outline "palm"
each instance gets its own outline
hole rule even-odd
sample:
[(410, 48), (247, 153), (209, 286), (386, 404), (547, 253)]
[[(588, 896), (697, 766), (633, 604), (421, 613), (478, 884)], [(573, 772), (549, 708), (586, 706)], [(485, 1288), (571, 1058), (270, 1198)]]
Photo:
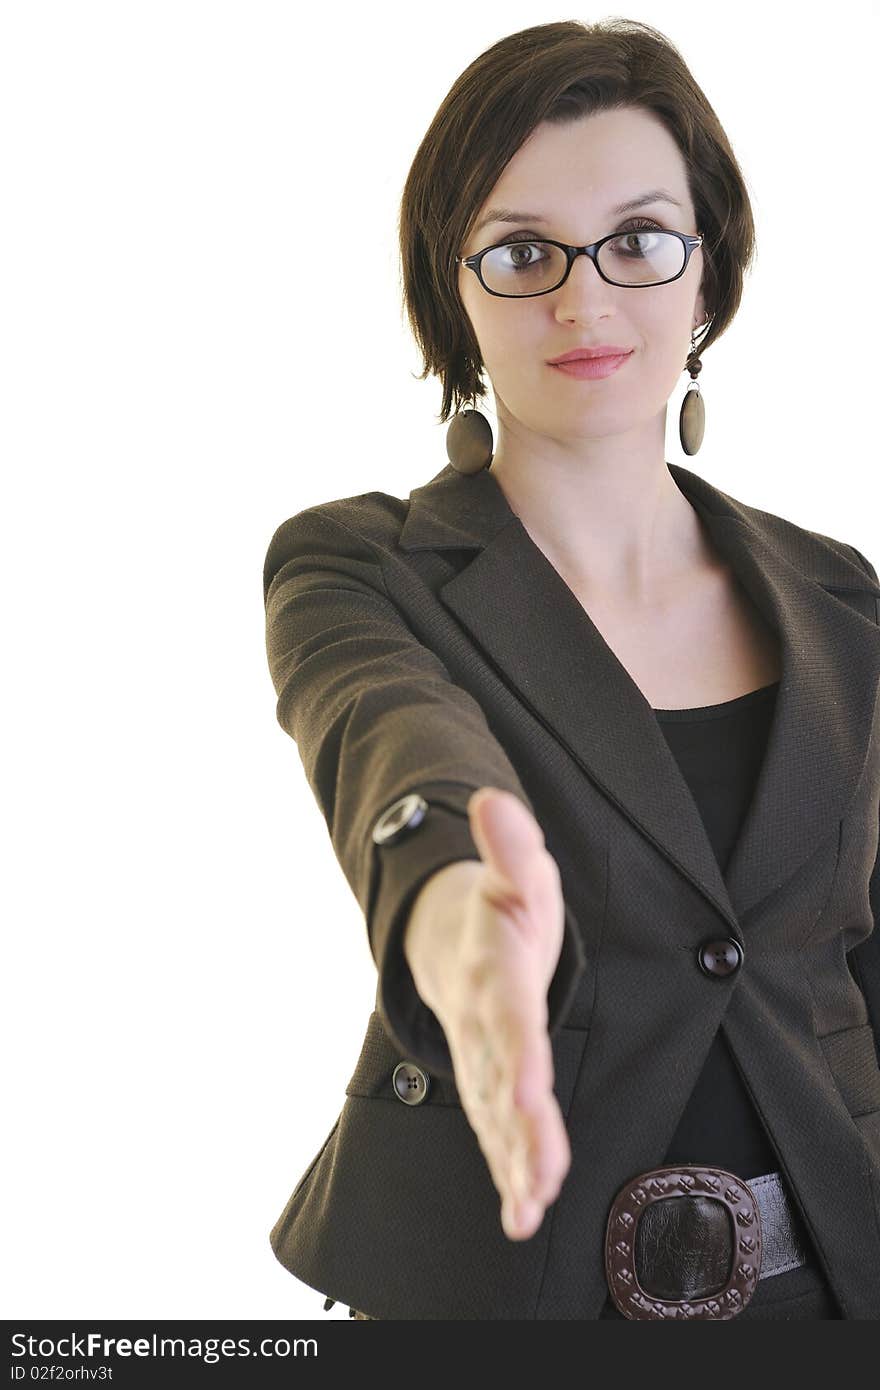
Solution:
[[(557, 867), (547, 851), (541, 829), (519, 797), (492, 787), (476, 792), (468, 805), (471, 827), (485, 871), (469, 892), (460, 944), (460, 968), (466, 984), (467, 1008), (445, 1025), (461, 1101), (505, 1203), (505, 1227), (512, 1236), (531, 1235), (540, 1223), (546, 1200), (552, 1200), (569, 1165), (570, 1151), (564, 1122), (554, 1094), (552, 1050), (547, 1030), (547, 990), (560, 954), (564, 928), (564, 905)], [(517, 1187), (517, 1174), (528, 1161), (536, 1166), (538, 1178), (530, 1187), (537, 1200), (524, 1219), (515, 1224), (510, 1201)]]

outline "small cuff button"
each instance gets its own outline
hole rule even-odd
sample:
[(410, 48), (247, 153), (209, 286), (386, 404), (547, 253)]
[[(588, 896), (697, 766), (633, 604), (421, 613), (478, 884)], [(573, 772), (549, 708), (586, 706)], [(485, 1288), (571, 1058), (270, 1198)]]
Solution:
[(419, 826), (423, 821), (428, 809), (428, 804), (418, 793), (410, 793), (396, 801), (383, 812), (374, 825), (372, 832), (372, 840), (379, 845), (393, 844), (405, 834)]
[(427, 1074), (414, 1063), (407, 1061), (402, 1061), (395, 1067), (392, 1080), (395, 1093), (401, 1101), (409, 1105), (419, 1105), (426, 1099), (429, 1088), (429, 1080)]

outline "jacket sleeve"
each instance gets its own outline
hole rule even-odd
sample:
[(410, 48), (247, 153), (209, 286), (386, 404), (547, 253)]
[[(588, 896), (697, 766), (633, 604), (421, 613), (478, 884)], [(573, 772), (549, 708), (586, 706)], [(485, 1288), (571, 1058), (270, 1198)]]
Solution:
[[(878, 853), (870, 883), (870, 898), (875, 927), (871, 934), (848, 954), (851, 972), (859, 985), (865, 998), (874, 1035), (875, 1049), (880, 1066), (880, 850)], [(872, 564), (853, 547), (849, 547), (872, 580), (878, 583), (878, 575)], [(880, 609), (875, 616), (880, 624)]]
[(878, 1064), (880, 1068), (880, 854), (878, 854), (870, 884), (870, 898), (875, 927), (871, 934), (849, 953), (849, 959), (855, 967), (853, 972), (865, 997), (870, 1021), (872, 1025)]
[[(303, 511), (279, 526), (269, 544), (263, 572), (268, 664), (277, 696), (276, 719), (296, 744), (307, 779), (325, 821), (338, 862), (364, 915), (370, 949), (378, 971), (376, 1003), (383, 1024), (402, 1054), (439, 1075), (455, 1079), (450, 1053), (439, 1021), (418, 995), (401, 943), (410, 907), (423, 882), (435, 871), (456, 860), (481, 858), (470, 830), (467, 802), (476, 789), (489, 785), (515, 793), (534, 814), (534, 810), (505, 751), (491, 733), (479, 702), (454, 682), (440, 659), (414, 636), (386, 589), (379, 548), (327, 512), (316, 508)], [(566, 904), (564, 942), (548, 995), (548, 1031), (554, 1035), (571, 1006), (586, 960), (578, 925)], [(423, 796), (429, 808), (422, 822), (391, 843), (374, 843), (371, 832), (380, 815), (393, 803), (413, 791)]]

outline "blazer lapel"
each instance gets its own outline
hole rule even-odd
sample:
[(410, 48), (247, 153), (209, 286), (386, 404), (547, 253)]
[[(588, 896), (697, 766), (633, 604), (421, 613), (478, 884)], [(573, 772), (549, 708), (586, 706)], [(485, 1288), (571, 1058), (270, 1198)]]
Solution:
[(741, 940), (740, 919), (799, 869), (844, 814), (867, 756), (880, 672), (880, 628), (832, 592), (851, 589), (880, 596), (880, 590), (856, 563), (814, 534), (737, 501), (683, 467), (667, 464), (674, 481), (701, 517), (714, 542), (781, 640), (782, 676), (763, 766), (725, 876), (721, 872), (697, 807), (647, 700), (571, 591), (514, 514), (490, 469), (467, 478), (448, 466), (424, 486), (414, 489), (399, 543), (403, 550), (474, 549), (474, 558), (440, 588), (439, 596), (536, 717), (568, 750), (589, 777), (720, 911)]

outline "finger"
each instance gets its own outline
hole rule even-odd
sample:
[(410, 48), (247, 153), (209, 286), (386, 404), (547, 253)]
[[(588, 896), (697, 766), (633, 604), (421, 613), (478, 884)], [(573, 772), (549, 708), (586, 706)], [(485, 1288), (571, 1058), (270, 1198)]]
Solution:
[(527, 1157), (528, 1169), (528, 1194), (547, 1205), (556, 1199), (570, 1167), (571, 1153), (569, 1137), (557, 1099), (554, 1095), (547, 1099), (535, 1121), (530, 1134), (530, 1144)]
[[(533, 1171), (541, 1177), (523, 1174), (522, 1153), (541, 1153), (541, 1137), (530, 1138), (526, 1133), (514, 1148), (498, 1122), (498, 1114), (489, 1110), (477, 1118), (473, 1128), (501, 1202), (501, 1222), (506, 1234), (513, 1239), (523, 1239), (533, 1235), (542, 1223), (548, 1205), (555, 1200), (568, 1167), (567, 1138), (563, 1130), (561, 1139), (562, 1153), (557, 1152), (553, 1160), (534, 1164)], [(552, 1139), (552, 1112), (548, 1112), (545, 1123)]]
[(527, 1239), (534, 1235), (542, 1224), (548, 1208), (557, 1200), (568, 1169), (568, 1161), (562, 1166), (554, 1180), (545, 1179), (543, 1183), (537, 1182), (519, 1198), (507, 1199), (502, 1203), (502, 1226), (510, 1239)]
[(532, 1237), (541, 1226), (546, 1211), (540, 1204), (528, 1199), (519, 1203), (506, 1203), (502, 1205), (502, 1226), (506, 1235), (512, 1240), (523, 1240)]
[(512, 1087), (508, 1077), (506, 1085), (502, 1077), (506, 1066), (509, 1070), (509, 1060), (499, 1051), (492, 1033), (486, 1030), (479, 1036), (472, 1025), (460, 1033), (463, 1043), (449, 1039), (454, 1068), (459, 1081), (459, 1093), (463, 1107), (489, 1167), (491, 1176), (502, 1200), (510, 1201), (522, 1194), (516, 1185), (520, 1174), (514, 1172), (516, 1154), (526, 1146), (521, 1117), (517, 1117), (511, 1102)]
[(524, 1024), (521, 1048), (513, 1063), (514, 1075), (511, 1101), (517, 1109), (524, 1112), (534, 1112), (552, 1090), (554, 1082), (554, 1068), (552, 1046), (541, 1011), (538, 1018), (530, 1025)]
[(500, 1114), (499, 1123), (509, 1148), (509, 1174), (510, 1190), (518, 1197), (533, 1197), (542, 1202), (553, 1201), (558, 1192), (571, 1161), (569, 1138), (558, 1100), (551, 1085), (538, 1096), (533, 1106), (528, 1109), (513, 1108)]
[(491, 1110), (487, 1109), (476, 1114), (468, 1113), (468, 1118), (472, 1125), (480, 1149), (487, 1164), (492, 1181), (503, 1203), (512, 1203), (518, 1195), (512, 1184), (509, 1159), (509, 1148)]
[(468, 806), (472, 834), (483, 861), (490, 873), (493, 890), (501, 894), (525, 898), (528, 891), (532, 862), (535, 855), (545, 850), (544, 835), (533, 815), (518, 796), (498, 788), (481, 788), (471, 796)]
[(464, 1050), (465, 1072), (468, 1086), (480, 1104), (488, 1104), (491, 1097), (496, 1103), (497, 1122), (513, 1159), (530, 1141), (530, 1131), (549, 1099), (553, 1097), (554, 1068), (551, 1046), (539, 1005), (522, 1007), (515, 1013), (499, 1010), (480, 1038), (476, 1033)]
[[(567, 1134), (553, 1089), (552, 1046), (537, 1009), (522, 1008), (514, 1013), (508, 1008), (495, 1014), (491, 1024), (473, 1013), (459, 1018), (447, 1031), (462, 1104), (502, 1202), (502, 1225), (510, 1238), (525, 1238), (539, 1228), (548, 1203), (555, 1199), (570, 1161)], [(522, 1205), (527, 1202), (535, 1203), (526, 1210)]]
[[(553, 1174), (553, 1159), (537, 1164), (533, 1155), (541, 1153), (554, 1138), (548, 1124), (552, 1121), (552, 1112), (546, 1110), (531, 1114), (517, 1109), (512, 1102), (512, 1082), (502, 1083), (502, 1072), (505, 1061), (492, 1051), (492, 1039), (487, 1037), (479, 1059), (475, 1064), (475, 1075), (472, 1090), (462, 1098), (470, 1122), (476, 1133), (500, 1196), (509, 1206), (533, 1198), (540, 1201), (547, 1182), (545, 1177), (540, 1185), (535, 1182), (534, 1174), (537, 1167), (542, 1167), (545, 1174)], [(548, 1128), (548, 1134), (541, 1134), (541, 1128)]]

